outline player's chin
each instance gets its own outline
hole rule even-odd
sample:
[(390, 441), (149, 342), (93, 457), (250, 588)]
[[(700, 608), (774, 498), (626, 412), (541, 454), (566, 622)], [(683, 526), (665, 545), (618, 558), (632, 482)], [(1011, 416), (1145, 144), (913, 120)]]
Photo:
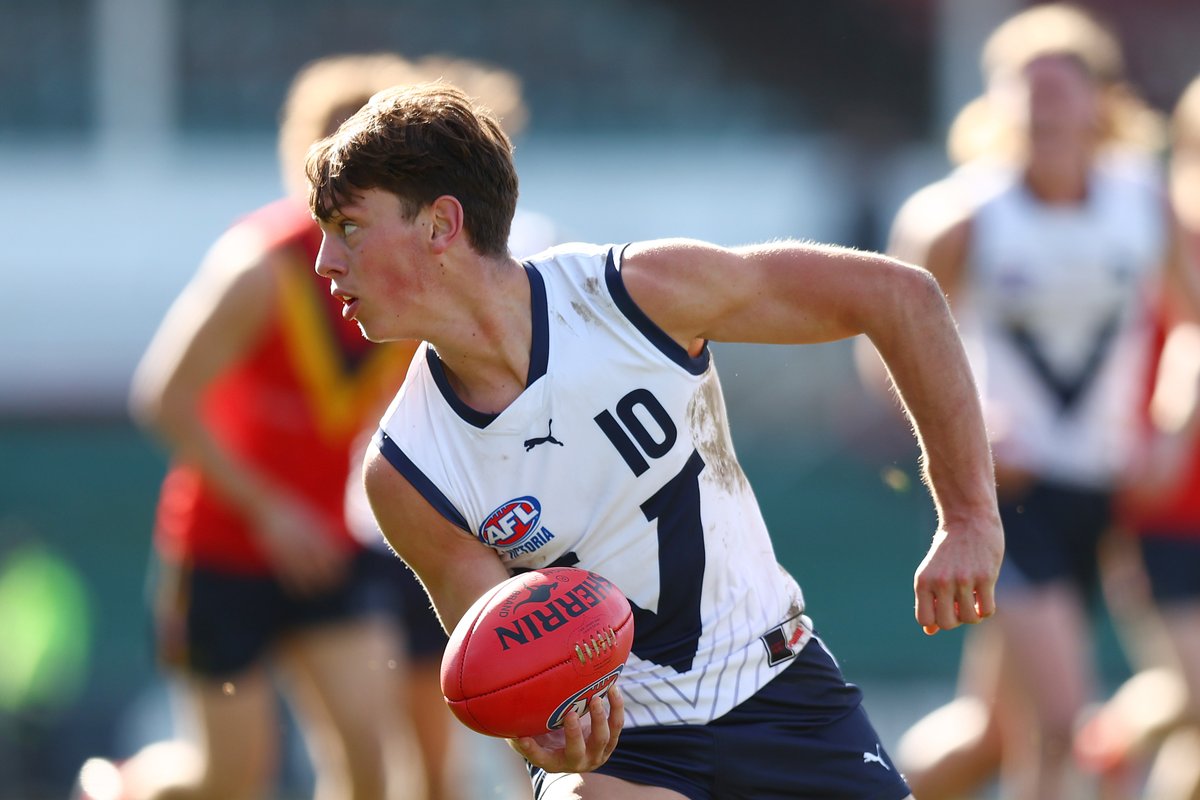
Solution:
[(363, 337), (372, 342), (379, 343), (389, 341), (392, 337), (385, 336), (384, 332), (359, 315), (353, 320), (356, 322)]
[(374, 343), (394, 342), (410, 338), (403, 335), (392, 326), (382, 325), (377, 319), (359, 314), (354, 319), (363, 337)]

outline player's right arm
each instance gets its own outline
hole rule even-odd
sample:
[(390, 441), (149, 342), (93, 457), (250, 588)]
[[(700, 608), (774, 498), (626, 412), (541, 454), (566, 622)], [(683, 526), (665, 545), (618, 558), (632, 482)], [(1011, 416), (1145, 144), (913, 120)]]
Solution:
[[(364, 462), (363, 475), (367, 496), (381, 531), (394, 550), (412, 568), (424, 586), (445, 629), (450, 633), (480, 595), (510, 577), (498, 554), (442, 516), (385, 457), (373, 444)], [(561, 731), (533, 738), (509, 740), (511, 746), (527, 760), (551, 773), (580, 773), (594, 770), (608, 759), (616, 745), (624, 721), (623, 704), (615, 686), (610, 692), (611, 711), (606, 711), (600, 698), (594, 698), (585, 719), (570, 711)]]
[[(940, 181), (921, 189), (908, 198), (897, 213), (890, 232), (887, 253), (902, 261), (923, 266), (936, 278), (952, 306), (959, 292), (964, 274), (970, 227), (961, 202), (947, 181)], [(868, 337), (858, 337), (855, 341), (855, 364), (863, 384), (882, 397), (889, 397), (891, 390), (890, 381), (886, 368)]]
[(994, 472), (980, 401), (967, 356), (941, 287), (929, 271), (895, 258), (827, 245), (788, 241), (730, 249), (686, 239), (631, 244), (625, 249), (620, 270), (627, 292), (640, 309), (679, 345), (694, 355), (705, 340), (789, 344), (819, 343), (865, 334), (882, 355), (922, 451), (923, 476), (938, 512), (939, 527), (930, 550), (915, 579), (918, 622), (930, 633), (977, 621), (994, 613), (994, 587), (1003, 551), (1003, 536), (997, 509)]
[(387, 459), (373, 443), (363, 464), (363, 479), (371, 508), (381, 531), (392, 548), (416, 574), (425, 588), (446, 631), (451, 632), (472, 604), (489, 589), (508, 578), (509, 574), (497, 554), (473, 536), (449, 521), (435, 509)]

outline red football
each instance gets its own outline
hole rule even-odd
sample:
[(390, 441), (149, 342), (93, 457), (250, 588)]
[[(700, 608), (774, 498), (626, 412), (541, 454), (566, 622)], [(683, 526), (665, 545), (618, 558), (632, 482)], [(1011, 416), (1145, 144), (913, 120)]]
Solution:
[(604, 694), (616, 681), (630, 653), (635, 628), (629, 602), (613, 583), (589, 570), (555, 567), (519, 574), (494, 587), (477, 600), (456, 626), (446, 647), (441, 666), (441, 688), (447, 703), (458, 719), (476, 732), (506, 738), (538, 735), (560, 727), (570, 708), (582, 713), (591, 697)]

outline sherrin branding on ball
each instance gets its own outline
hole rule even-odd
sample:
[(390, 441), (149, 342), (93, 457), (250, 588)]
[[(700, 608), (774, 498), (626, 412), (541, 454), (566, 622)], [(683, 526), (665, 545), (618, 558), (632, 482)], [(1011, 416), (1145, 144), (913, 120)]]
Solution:
[(504, 738), (536, 736), (561, 727), (570, 709), (582, 714), (593, 696), (603, 696), (616, 681), (630, 653), (635, 626), (628, 600), (611, 581), (586, 569), (553, 567), (515, 575), (494, 587), (477, 600), (457, 624), (446, 647), (441, 666), (441, 688), (447, 704), (461, 722), (479, 733)]

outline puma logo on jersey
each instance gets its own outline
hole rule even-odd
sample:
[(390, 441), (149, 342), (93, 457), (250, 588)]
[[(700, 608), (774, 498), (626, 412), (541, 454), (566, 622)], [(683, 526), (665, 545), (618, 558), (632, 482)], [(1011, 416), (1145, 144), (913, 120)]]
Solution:
[(873, 754), (869, 752), (863, 752), (863, 764), (874, 762), (879, 764), (890, 771), (890, 766), (883, 760), (881, 753), (881, 747), (879, 743), (876, 744), (876, 752)]
[(524, 441), (524, 446), (527, 453), (535, 447), (539, 445), (548, 443), (560, 446), (564, 446), (562, 442), (553, 437), (552, 432), (552, 418), (548, 422), (548, 432), (546, 436), (542, 437), (531, 438)]

